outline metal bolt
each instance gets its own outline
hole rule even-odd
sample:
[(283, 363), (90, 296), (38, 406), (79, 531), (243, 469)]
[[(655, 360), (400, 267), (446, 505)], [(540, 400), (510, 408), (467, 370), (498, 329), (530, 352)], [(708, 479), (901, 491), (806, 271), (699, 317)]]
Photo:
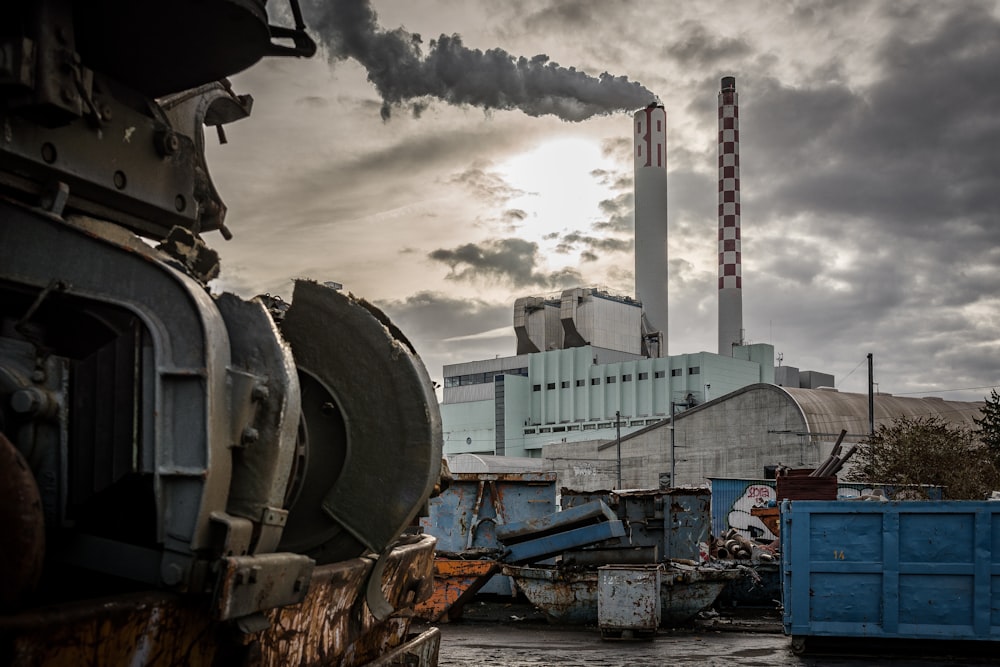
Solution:
[(259, 438), (259, 434), (258, 430), (252, 427), (247, 427), (242, 431), (241, 442), (242, 445), (250, 445), (256, 443)]
[(124, 172), (120, 170), (116, 170), (113, 176), (113, 180), (114, 184), (117, 189), (121, 190), (125, 188), (127, 184), (127, 178)]
[(100, 113), (101, 113), (101, 117), (103, 121), (108, 122), (112, 120), (113, 113), (111, 107), (107, 105), (102, 105)]
[(331, 416), (336, 414), (337, 409), (335, 404), (331, 402), (325, 402), (320, 406), (321, 413), (327, 416)]
[(170, 130), (158, 131), (154, 136), (154, 142), (157, 149), (162, 156), (169, 156), (174, 154), (180, 149), (180, 141), (176, 133)]
[(259, 402), (266, 401), (269, 397), (269, 390), (267, 386), (263, 384), (256, 384), (252, 391), (252, 400)]
[(56, 161), (58, 154), (55, 146), (49, 142), (45, 142), (41, 147), (41, 154), (42, 158), (47, 164), (51, 164)]
[(183, 212), (186, 207), (186, 200), (183, 195), (179, 194), (175, 198), (175, 209), (179, 212)]
[(36, 416), (44, 412), (48, 413), (53, 412), (54, 405), (45, 392), (35, 387), (29, 387), (17, 390), (11, 395), (10, 402), (11, 408), (17, 413), (29, 416)]

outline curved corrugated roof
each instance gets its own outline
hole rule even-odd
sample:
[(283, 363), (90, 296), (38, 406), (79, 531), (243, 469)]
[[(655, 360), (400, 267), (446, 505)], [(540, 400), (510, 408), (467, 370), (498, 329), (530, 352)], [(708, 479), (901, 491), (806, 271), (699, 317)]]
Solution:
[[(852, 435), (866, 435), (869, 430), (868, 395), (830, 390), (780, 387), (800, 406), (811, 434), (837, 434), (844, 428)], [(973, 419), (980, 416), (984, 402), (972, 402), (950, 401), (932, 397), (900, 397), (888, 395), (874, 395), (874, 419), (876, 428), (881, 424), (888, 424), (898, 417), (918, 418), (937, 417), (951, 424), (976, 428)]]

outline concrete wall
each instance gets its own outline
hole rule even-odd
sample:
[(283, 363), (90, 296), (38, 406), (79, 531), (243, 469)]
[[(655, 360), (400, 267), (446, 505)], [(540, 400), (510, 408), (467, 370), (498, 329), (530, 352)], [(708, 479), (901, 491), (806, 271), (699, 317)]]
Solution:
[[(759, 385), (743, 389), (677, 415), (674, 446), (675, 486), (705, 486), (709, 477), (763, 478), (764, 466), (780, 464), (792, 467), (816, 467), (829, 453), (836, 438), (811, 438), (801, 434), (807, 431), (803, 415), (793, 400), (779, 388), (771, 385)], [(622, 487), (627, 488), (658, 488), (661, 475), (671, 470), (671, 427), (667, 422), (645, 428), (623, 439), (621, 443)], [(617, 479), (617, 443), (612, 438), (597, 446), (576, 447), (577, 443), (551, 445), (544, 448), (542, 456), (553, 459), (553, 466), (568, 487), (572, 483), (585, 484), (584, 490), (613, 487)]]

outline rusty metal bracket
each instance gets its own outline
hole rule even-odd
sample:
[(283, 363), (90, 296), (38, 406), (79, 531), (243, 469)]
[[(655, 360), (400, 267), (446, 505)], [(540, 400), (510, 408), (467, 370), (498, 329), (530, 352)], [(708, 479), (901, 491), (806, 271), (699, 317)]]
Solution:
[(215, 611), (220, 620), (236, 619), (268, 609), (296, 604), (303, 600), (308, 590), (315, 562), (306, 556), (288, 553), (254, 555), (222, 558), (216, 594)]

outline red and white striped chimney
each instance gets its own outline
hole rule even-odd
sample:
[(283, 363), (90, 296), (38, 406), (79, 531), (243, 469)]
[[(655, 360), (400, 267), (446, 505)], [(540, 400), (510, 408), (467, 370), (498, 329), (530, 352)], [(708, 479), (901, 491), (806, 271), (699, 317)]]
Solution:
[(718, 354), (728, 356), (733, 355), (733, 345), (743, 345), (740, 216), (740, 173), (738, 100), (734, 77), (722, 77), (718, 100), (719, 146), (718, 169), (718, 245), (719, 267), (718, 332)]

